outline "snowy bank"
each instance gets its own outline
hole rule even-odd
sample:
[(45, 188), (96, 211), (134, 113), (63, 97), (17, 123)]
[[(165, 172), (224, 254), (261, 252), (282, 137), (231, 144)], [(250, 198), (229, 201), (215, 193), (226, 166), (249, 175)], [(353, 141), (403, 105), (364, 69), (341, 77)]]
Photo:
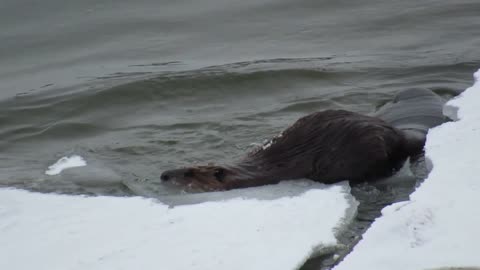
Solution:
[(480, 70), (474, 74), (475, 84), (460, 95), (446, 104), (444, 113), (457, 121), (444, 124), (430, 131), (427, 138), (426, 154), (433, 168), (427, 179), (410, 197), (410, 201), (399, 203), (386, 207), (382, 212), (382, 217), (378, 218), (367, 232), (363, 235), (363, 239), (335, 270), (368, 270), (377, 269), (394, 270), (447, 269), (447, 267), (471, 267), (480, 266), (480, 256), (477, 248), (480, 238), (477, 232), (480, 227), (480, 184), (479, 175), (480, 167), (478, 156), (480, 152)]
[[(32, 193), (20, 190), (0, 189), (0, 269), (31, 270), (72, 269), (140, 269), (144, 270), (153, 269), (230, 269), (297, 269), (315, 249), (333, 248), (337, 243), (335, 232), (354, 215), (356, 207), (347, 184), (328, 186), (310, 182), (283, 182), (276, 187), (286, 190), (304, 190), (296, 196), (272, 199), (236, 198), (228, 200), (170, 207), (155, 200), (136, 197), (125, 198), (113, 197), (90, 197)], [(268, 187), (261, 187), (252, 191), (259, 190), (268, 195)]]

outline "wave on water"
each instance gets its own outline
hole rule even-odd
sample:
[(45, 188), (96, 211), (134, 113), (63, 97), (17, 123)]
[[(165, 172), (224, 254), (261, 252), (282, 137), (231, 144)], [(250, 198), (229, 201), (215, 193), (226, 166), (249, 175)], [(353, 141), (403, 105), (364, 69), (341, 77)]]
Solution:
[[(27, 179), (35, 179), (35, 172), (53, 162), (56, 154), (63, 156), (78, 149), (109, 167), (126, 180), (139, 179), (156, 179), (162, 170), (198, 162), (227, 162), (239, 157), (247, 151), (252, 143), (258, 143), (277, 134), (300, 117), (311, 112), (326, 109), (345, 109), (368, 114), (390, 100), (397, 91), (410, 87), (423, 87), (431, 89), (448, 98), (454, 95), (464, 82), (460, 74), (474, 65), (470, 62), (441, 66), (405, 67), (380, 67), (371, 66), (356, 68), (355, 59), (348, 61), (341, 57), (321, 57), (317, 58), (283, 58), (240, 62), (185, 71), (167, 71), (154, 74), (134, 74), (100, 78), (72, 87), (31, 93), (0, 101), (0, 135), (3, 140), (0, 144), (5, 160), (3, 167), (15, 167), (19, 162), (24, 164)], [(8, 183), (29, 181), (15, 174), (16, 170), (5, 170), (2, 182)], [(24, 160), (32, 160), (31, 164), (26, 164)]]

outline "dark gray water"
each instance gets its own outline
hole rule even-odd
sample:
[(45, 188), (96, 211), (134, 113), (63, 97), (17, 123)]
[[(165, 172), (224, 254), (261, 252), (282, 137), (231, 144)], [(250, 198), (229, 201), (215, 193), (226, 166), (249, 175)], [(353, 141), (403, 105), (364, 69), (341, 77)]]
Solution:
[[(65, 193), (160, 196), (174, 192), (158, 183), (161, 170), (201, 162), (227, 162), (241, 156), (255, 143), (268, 139), (305, 114), (328, 108), (339, 108), (369, 114), (393, 97), (397, 91), (412, 87), (432, 89), (447, 99), (471, 85), (472, 74), (480, 65), (480, 2), (463, 0), (351, 1), (302, 0), (296, 1), (274, 0), (198, 0), (194, 1), (120, 0), (70, 1), (50, 0), (0, 0), (0, 185), (20, 187), (44, 192), (51, 191)], [(75, 168), (60, 176), (51, 177), (44, 174), (47, 167), (61, 157), (78, 153), (88, 161), (91, 170), (87, 176)], [(407, 197), (414, 185), (405, 189), (401, 186), (384, 196), (371, 195), (366, 188), (356, 194), (371, 205), (388, 203)], [(378, 215), (379, 207), (374, 208), (375, 214), (365, 214), (371, 219)]]

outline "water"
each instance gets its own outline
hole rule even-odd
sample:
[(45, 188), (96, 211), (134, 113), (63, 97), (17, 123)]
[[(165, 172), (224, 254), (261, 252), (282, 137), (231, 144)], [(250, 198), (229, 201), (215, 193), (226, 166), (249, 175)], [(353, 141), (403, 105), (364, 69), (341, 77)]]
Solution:
[[(476, 1), (419, 0), (393, 1), (369, 0), (349, 1), (304, 0), (296, 1), (272, 0), (207, 0), (193, 1), (115, 0), (75, 1), (1, 0), (0, 5), (0, 134), (0, 185), (19, 187), (39, 191), (78, 194), (138, 195), (159, 197), (180, 192), (158, 184), (163, 170), (199, 162), (228, 162), (239, 158), (255, 144), (272, 137), (303, 115), (322, 109), (339, 108), (369, 114), (392, 98), (397, 91), (411, 87), (421, 87), (431, 89), (447, 99), (471, 85), (472, 74), (480, 65), (480, 3)], [(377, 216), (381, 205), (406, 198), (412, 189), (393, 184), (393, 190), (370, 196), (370, 186), (358, 191), (369, 220)], [(77, 153), (86, 159), (91, 169), (89, 174), (74, 168), (60, 176), (46, 176), (45, 169), (61, 157)]]

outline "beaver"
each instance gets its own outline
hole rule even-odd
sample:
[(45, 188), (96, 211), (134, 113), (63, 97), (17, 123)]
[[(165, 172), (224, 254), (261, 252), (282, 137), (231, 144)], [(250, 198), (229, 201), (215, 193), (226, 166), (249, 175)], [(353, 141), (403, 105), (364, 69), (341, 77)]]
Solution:
[(343, 110), (328, 110), (316, 112), (301, 118), (284, 131), (262, 146), (250, 152), (236, 163), (228, 165), (210, 165), (190, 167), (165, 171), (161, 175), (161, 180), (165, 182), (169, 181), (184, 186), (190, 190), (213, 191), (226, 190), (272, 184), (285, 180), (306, 178), (316, 181), (329, 184), (347, 180), (354, 183), (374, 180), (390, 176), (400, 168), (409, 156), (417, 156), (422, 153), (428, 129), (445, 121), (442, 111), (443, 101), (431, 91), (422, 89), (414, 89), (400, 92), (392, 102), (387, 104), (371, 116)]

